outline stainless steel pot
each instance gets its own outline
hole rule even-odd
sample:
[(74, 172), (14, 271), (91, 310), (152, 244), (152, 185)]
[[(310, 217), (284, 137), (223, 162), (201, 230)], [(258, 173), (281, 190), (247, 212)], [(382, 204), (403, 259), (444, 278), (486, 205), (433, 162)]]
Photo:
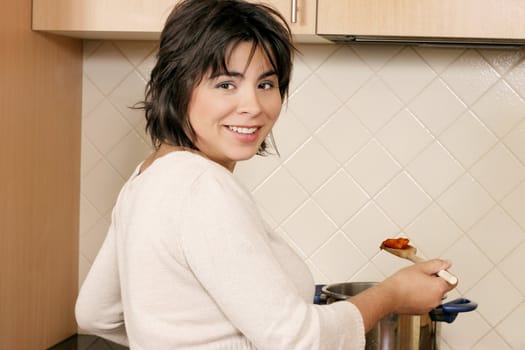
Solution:
[[(441, 305), (434, 309), (429, 314), (419, 315), (409, 315), (389, 314), (380, 320), (377, 325), (366, 334), (366, 343), (365, 350), (438, 350), (440, 338), (440, 322), (443, 321), (449, 323), (453, 322), (459, 312), (466, 312), (476, 309), (477, 304), (467, 299), (461, 298)], [(349, 282), (321, 286), (320, 303), (330, 303), (346, 299), (359, 293), (376, 284), (376, 282)]]

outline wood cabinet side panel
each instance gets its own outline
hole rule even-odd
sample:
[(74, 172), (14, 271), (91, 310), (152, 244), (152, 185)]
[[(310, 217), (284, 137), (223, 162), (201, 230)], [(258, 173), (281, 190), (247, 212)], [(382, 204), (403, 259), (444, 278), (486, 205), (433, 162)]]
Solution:
[(78, 287), (78, 230), (80, 175), (80, 129), (82, 62), (82, 44), (79, 40), (38, 33), (31, 31), (31, 0), (7, 0), (0, 17), (5, 29), (0, 32), (0, 113), (0, 254), (0, 349), (44, 349), (75, 333), (74, 305)]

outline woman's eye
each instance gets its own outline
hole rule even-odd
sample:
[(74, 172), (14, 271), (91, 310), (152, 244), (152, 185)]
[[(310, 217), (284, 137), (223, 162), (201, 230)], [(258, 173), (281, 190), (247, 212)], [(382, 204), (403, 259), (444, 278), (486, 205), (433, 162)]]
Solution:
[(269, 81), (266, 81), (259, 84), (259, 87), (265, 90), (269, 90), (273, 88), (274, 88), (275, 84), (273, 82)]
[(234, 85), (230, 82), (222, 82), (216, 85), (216, 87), (220, 89), (233, 89), (234, 87)]

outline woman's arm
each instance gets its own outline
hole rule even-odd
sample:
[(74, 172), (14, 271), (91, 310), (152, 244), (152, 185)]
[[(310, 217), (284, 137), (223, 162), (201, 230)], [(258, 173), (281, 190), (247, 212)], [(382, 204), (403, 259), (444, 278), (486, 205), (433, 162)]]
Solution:
[[(269, 245), (267, 233), (256, 207), (252, 200), (233, 179), (215, 174), (205, 174), (196, 182), (185, 206), (184, 221), (180, 228), (182, 233), (181, 246), (187, 264), (208, 294), (230, 322), (259, 349), (330, 350), (363, 348), (364, 344), (364, 331), (360, 311), (352, 304), (344, 302), (327, 305), (313, 305), (313, 301), (305, 300), (281, 265)], [(312, 298), (314, 286), (312, 282)]]
[(86, 331), (100, 336), (122, 345), (128, 346), (128, 341), (124, 323), (116, 250), (115, 239), (115, 235), (111, 227), (110, 228), (104, 242), (81, 288), (76, 304), (75, 311), (77, 322), (80, 328)]
[(403, 269), (391, 276), (381, 283), (362, 292), (346, 300), (357, 306), (363, 317), (364, 326), (367, 331), (371, 329), (382, 317), (389, 313), (408, 314), (424, 314), (440, 304), (445, 293), (455, 287), (435, 275), (438, 271), (450, 268), (450, 262), (436, 259), (425, 262), (416, 264)]

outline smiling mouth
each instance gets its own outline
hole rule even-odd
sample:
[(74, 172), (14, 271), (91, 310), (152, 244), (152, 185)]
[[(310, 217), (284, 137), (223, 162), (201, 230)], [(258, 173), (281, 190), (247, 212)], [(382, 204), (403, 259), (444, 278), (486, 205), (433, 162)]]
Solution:
[(247, 128), (249, 127), (244, 127), (228, 126), (229, 130), (240, 134), (249, 135), (254, 134), (258, 129), (257, 127), (253, 127)]

